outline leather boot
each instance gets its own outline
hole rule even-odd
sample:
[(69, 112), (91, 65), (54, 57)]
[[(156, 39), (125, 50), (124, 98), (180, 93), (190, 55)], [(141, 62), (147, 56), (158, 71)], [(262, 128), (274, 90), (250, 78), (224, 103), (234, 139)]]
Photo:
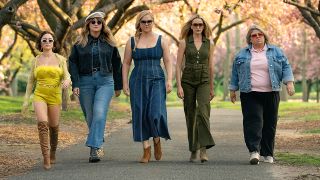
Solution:
[(206, 151), (206, 147), (202, 147), (200, 150), (200, 159), (202, 163), (203, 163), (207, 161), (208, 161), (208, 157)]
[(161, 144), (160, 139), (160, 137), (157, 143), (155, 140), (156, 139), (153, 139), (154, 145), (154, 156), (156, 160), (160, 160), (162, 156)]
[(56, 151), (58, 143), (58, 136), (59, 130), (59, 126), (55, 126), (57, 127), (49, 127), (50, 141), (50, 162), (51, 164), (55, 164), (56, 160)]
[(38, 128), (40, 144), (41, 149), (43, 157), (43, 167), (45, 170), (49, 170), (51, 168), (50, 161), (49, 144), (49, 133), (48, 124), (49, 123), (41, 121), (43, 122), (38, 122)]
[(147, 147), (149, 148), (144, 148), (144, 152), (143, 156), (140, 161), (140, 163), (148, 163), (150, 161), (151, 155), (151, 146)]
[(192, 151), (190, 156), (190, 160), (188, 161), (192, 162), (195, 162), (197, 158), (197, 152), (199, 151)]

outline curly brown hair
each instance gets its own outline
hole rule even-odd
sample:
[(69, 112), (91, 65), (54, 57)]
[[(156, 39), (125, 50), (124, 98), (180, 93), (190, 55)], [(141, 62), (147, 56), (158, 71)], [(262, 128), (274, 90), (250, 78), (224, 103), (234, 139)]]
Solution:
[(36, 42), (36, 46), (37, 50), (41, 51), (41, 52), (43, 51), (41, 45), (41, 40), (44, 35), (49, 34), (51, 35), (54, 41), (53, 44), (53, 52), (57, 53), (58, 49), (58, 44), (55, 36), (52, 32), (48, 31), (43, 31), (38, 37), (37, 41)]

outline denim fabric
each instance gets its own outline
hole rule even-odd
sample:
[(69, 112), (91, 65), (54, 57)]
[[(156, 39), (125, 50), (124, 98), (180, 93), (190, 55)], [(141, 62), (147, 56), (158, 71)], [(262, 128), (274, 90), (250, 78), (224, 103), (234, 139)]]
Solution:
[[(89, 35), (88, 38), (88, 44), (84, 47), (78, 43), (74, 45), (71, 51), (69, 58), (69, 71), (71, 75), (72, 85), (72, 89), (79, 87), (80, 76), (91, 74), (92, 70), (94, 67), (92, 62), (97, 61), (93, 59), (94, 57), (92, 50), (93, 44), (94, 46), (94, 41), (93, 37)], [(122, 82), (122, 65), (121, 58), (117, 47), (110, 45), (101, 35), (97, 41), (98, 45), (99, 56), (98, 54), (99, 59), (98, 59), (100, 66), (100, 71), (101, 75), (105, 76), (110, 73), (113, 73), (114, 83), (114, 90), (121, 90), (123, 85)]]
[(108, 110), (111, 99), (114, 93), (114, 82), (113, 77), (111, 72), (107, 76), (103, 75), (103, 77), (99, 71), (90, 76), (80, 76), (79, 86), (80, 92), (80, 101), (81, 107), (85, 117), (89, 131), (87, 138), (86, 145), (87, 146), (95, 148), (100, 148), (104, 141), (104, 133), (107, 115)]
[[(292, 70), (287, 58), (281, 49), (273, 45), (267, 44), (267, 50), (266, 55), (268, 60), (269, 74), (273, 91), (281, 91), (281, 81), (285, 84), (290, 81), (294, 81)], [(252, 45), (249, 46), (241, 50), (235, 57), (233, 64), (231, 76), (231, 80), (229, 86), (229, 90), (235, 90), (235, 91), (240, 89), (240, 92), (251, 92), (251, 75), (250, 64), (252, 56), (251, 51)]]

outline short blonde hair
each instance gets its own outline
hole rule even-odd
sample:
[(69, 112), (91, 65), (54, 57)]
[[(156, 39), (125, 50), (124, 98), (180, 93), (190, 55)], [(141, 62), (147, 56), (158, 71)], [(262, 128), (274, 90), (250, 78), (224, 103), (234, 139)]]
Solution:
[(182, 25), (180, 36), (180, 40), (185, 39), (190, 35), (193, 33), (191, 28), (192, 22), (195, 19), (200, 19), (202, 20), (204, 24), (204, 28), (202, 32), (202, 35), (209, 39), (212, 33), (212, 32), (208, 23), (203, 17), (198, 14), (193, 15), (183, 26)]
[(249, 28), (249, 29), (246, 36), (246, 41), (248, 45), (249, 45), (253, 44), (251, 42), (251, 33), (255, 30), (257, 30), (261, 32), (262, 33), (263, 33), (265, 39), (265, 43), (268, 44), (269, 42), (269, 38), (267, 34), (265, 32), (260, 26), (256, 25), (251, 25)]

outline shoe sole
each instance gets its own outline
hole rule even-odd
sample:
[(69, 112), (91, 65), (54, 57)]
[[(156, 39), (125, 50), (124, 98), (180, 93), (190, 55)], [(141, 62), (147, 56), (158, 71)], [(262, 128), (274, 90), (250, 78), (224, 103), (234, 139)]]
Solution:
[(95, 163), (100, 161), (100, 159), (96, 158), (89, 158), (89, 163)]
[(259, 159), (255, 158), (254, 158), (250, 160), (250, 164), (252, 165), (256, 165), (259, 164)]

